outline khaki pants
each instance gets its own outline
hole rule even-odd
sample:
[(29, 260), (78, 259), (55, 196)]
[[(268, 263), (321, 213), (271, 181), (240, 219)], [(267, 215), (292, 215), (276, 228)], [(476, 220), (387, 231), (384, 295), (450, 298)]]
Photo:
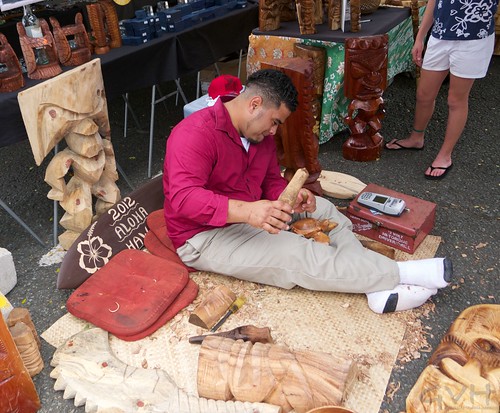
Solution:
[[(362, 293), (393, 289), (399, 282), (399, 271), (396, 262), (384, 256), (364, 248), (352, 233), (352, 223), (324, 198), (316, 197), (317, 209), (311, 216), (320, 219), (328, 218), (340, 224), (329, 233), (330, 245), (321, 244), (288, 231), (282, 231), (278, 234), (271, 234), (244, 224), (236, 224), (200, 233), (193, 237), (176, 251), (186, 265), (204, 271), (208, 271), (235, 277), (239, 279), (290, 289), (297, 285), (310, 290)], [(295, 214), (294, 219), (303, 218), (304, 214)]]

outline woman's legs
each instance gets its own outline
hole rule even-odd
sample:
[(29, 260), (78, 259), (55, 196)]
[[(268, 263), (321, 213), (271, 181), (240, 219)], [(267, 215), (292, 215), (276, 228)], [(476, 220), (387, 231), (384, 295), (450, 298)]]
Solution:
[[(412, 131), (406, 139), (397, 140), (395, 139), (386, 144), (386, 148), (395, 150), (407, 148), (422, 148), (424, 144), (424, 136), (427, 125), (431, 118), (434, 111), (435, 104), (435, 100), (439, 92), (441, 86), (448, 73), (448, 70), (442, 71), (433, 71), (422, 69), (420, 78), (417, 89), (415, 114)], [(397, 141), (397, 144), (393, 143)]]
[(425, 171), (425, 175), (438, 177), (445, 173), (446, 169), (438, 169), (449, 167), (452, 163), (451, 154), (466, 124), (468, 113), (468, 102), (469, 94), (475, 79), (463, 78), (450, 74), (450, 83), (448, 97), (448, 118), (444, 141), (439, 152), (431, 165), (437, 170), (429, 168)]

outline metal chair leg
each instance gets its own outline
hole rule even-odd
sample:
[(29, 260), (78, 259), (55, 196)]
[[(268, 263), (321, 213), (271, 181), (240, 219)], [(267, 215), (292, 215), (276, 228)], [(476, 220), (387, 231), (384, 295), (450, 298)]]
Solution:
[(13, 218), (28, 232), (43, 246), (46, 247), (45, 243), (41, 240), (27, 224), (13, 211), (0, 199), (0, 207), (1, 207)]

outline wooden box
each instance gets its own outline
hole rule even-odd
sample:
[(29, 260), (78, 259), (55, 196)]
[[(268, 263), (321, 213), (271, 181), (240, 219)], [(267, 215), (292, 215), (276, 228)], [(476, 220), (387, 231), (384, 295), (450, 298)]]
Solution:
[[(404, 194), (370, 183), (366, 187), (350, 204), (346, 211), (346, 215), (353, 222), (353, 231), (364, 236), (405, 252), (412, 254), (425, 237), (430, 233), (434, 226), (436, 209), (437, 204)], [(391, 216), (375, 212), (357, 202), (358, 197), (364, 192), (373, 192), (403, 199), (406, 203), (407, 210), (403, 212), (400, 216)]]

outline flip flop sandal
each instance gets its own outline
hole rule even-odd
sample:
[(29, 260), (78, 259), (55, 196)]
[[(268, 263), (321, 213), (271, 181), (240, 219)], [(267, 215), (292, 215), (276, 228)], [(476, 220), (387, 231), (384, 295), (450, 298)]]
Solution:
[(442, 170), (445, 172), (444, 173), (438, 176), (428, 175), (424, 173), (424, 177), (429, 180), (440, 180), (444, 178), (451, 169), (453, 165), (453, 163), (449, 165), (451, 166), (445, 167), (433, 167), (432, 165), (430, 166), (431, 170), (431, 172), (438, 169), (438, 170)]
[[(424, 149), (424, 144), (423, 146), (419, 148), (415, 147), (406, 147), (398, 143), (399, 142), (403, 140), (396, 140), (393, 142), (388, 142), (384, 145), (387, 150), (391, 150), (395, 151), (400, 150), (410, 150), (419, 151)], [(399, 148), (391, 148), (387, 146), (389, 144), (395, 145)]]

